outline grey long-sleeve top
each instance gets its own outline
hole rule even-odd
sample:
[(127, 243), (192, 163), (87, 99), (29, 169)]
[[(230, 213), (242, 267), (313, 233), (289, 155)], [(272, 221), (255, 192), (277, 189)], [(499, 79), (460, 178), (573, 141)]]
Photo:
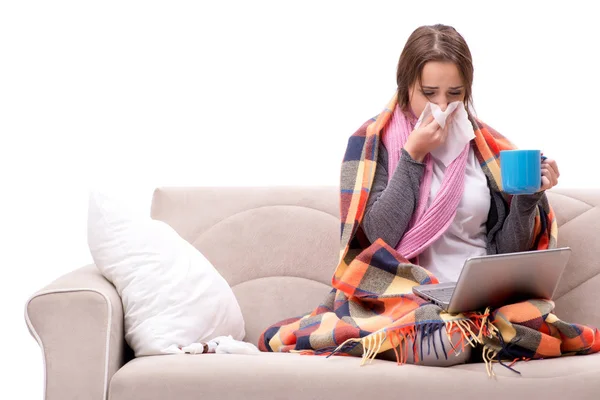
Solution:
[[(406, 231), (411, 218), (418, 204), (420, 183), (425, 170), (425, 164), (413, 160), (403, 148), (399, 162), (388, 185), (388, 152), (380, 141), (374, 180), (368, 200), (362, 223), (363, 230), (371, 243), (381, 237), (387, 244), (395, 248), (400, 241)], [(533, 230), (535, 222), (535, 211), (539, 201), (546, 195), (542, 192), (531, 195), (514, 196), (509, 207), (500, 193), (490, 190), (491, 196), (491, 205), (486, 224), (487, 232), (487, 254), (494, 254), (527, 251), (533, 241)]]

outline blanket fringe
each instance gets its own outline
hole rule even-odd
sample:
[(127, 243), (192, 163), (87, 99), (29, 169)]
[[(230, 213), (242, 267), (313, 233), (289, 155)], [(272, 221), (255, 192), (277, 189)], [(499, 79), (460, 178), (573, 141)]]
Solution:
[(491, 377), (495, 378), (496, 376), (493, 370), (493, 363), (497, 357), (498, 353), (499, 352), (485, 345), (483, 347), (483, 359), (486, 367), (486, 371), (489, 377)]
[[(485, 316), (482, 320), (481, 330), (478, 336), (479, 341), (483, 346), (483, 359), (486, 365), (486, 370), (489, 377), (496, 377), (493, 367), (494, 363), (498, 363), (508, 369), (520, 375), (521, 373), (513, 368), (515, 363), (522, 360), (526, 361), (530, 359), (523, 357), (511, 357), (510, 347), (518, 343), (518, 339), (514, 344), (506, 344), (499, 329), (489, 320), (489, 309), (485, 312)], [(493, 346), (488, 343), (485, 343), (484, 336), (495, 341), (499, 342), (499, 345)], [(507, 365), (502, 361), (507, 359), (512, 361)]]
[[(406, 364), (408, 357), (409, 347), (412, 342), (413, 362), (418, 363), (423, 356), (423, 352), (431, 353), (431, 340), (435, 340), (433, 334), (437, 331), (436, 324), (428, 324), (420, 326), (408, 326), (392, 330), (381, 330), (362, 338), (349, 338), (332, 351), (328, 356), (349, 352), (357, 345), (361, 344), (363, 348), (361, 366), (372, 363), (379, 353), (384, 343), (389, 340), (391, 349), (394, 351), (398, 365)], [(480, 328), (471, 324), (469, 320), (459, 320), (440, 323), (437, 328), (446, 327), (446, 333), (451, 349), (447, 353), (442, 341), (442, 349), (445, 356), (453, 353), (457, 356), (464, 350), (466, 345), (474, 347), (479, 343), (478, 335), (473, 328)], [(421, 331), (421, 352), (417, 351), (417, 331)], [(455, 343), (452, 337), (456, 332), (460, 333), (460, 340)], [(434, 341), (433, 350), (438, 358), (440, 356)], [(427, 339), (427, 351), (424, 343)]]
[[(348, 339), (328, 353), (327, 357), (341, 353), (348, 353), (360, 343), (363, 348), (361, 366), (371, 363), (376, 358), (385, 342), (389, 340), (391, 349), (394, 351), (398, 365), (406, 364), (408, 357), (409, 347), (412, 342), (413, 362), (418, 363), (423, 356), (425, 346), (423, 342), (427, 339), (427, 353), (431, 352), (431, 340), (435, 340), (433, 334), (442, 327), (446, 327), (446, 336), (451, 347), (447, 352), (442, 343), (442, 349), (445, 357), (454, 353), (456, 357), (465, 350), (466, 346), (470, 346), (474, 348), (479, 344), (483, 345), (483, 356), (488, 376), (495, 377), (492, 365), (496, 360), (499, 353), (484, 344), (484, 338), (498, 337), (500, 331), (490, 322), (490, 312), (489, 308), (483, 313), (474, 313), (463, 319), (458, 319), (439, 323), (425, 324), (418, 326), (407, 326), (391, 330), (383, 329), (362, 338), (352, 338)], [(417, 352), (417, 332), (421, 332), (421, 351)], [(435, 355), (440, 357), (434, 341), (433, 348)]]
[(365, 339), (368, 339), (368, 343), (367, 346), (364, 346), (363, 358), (361, 364), (361, 366), (367, 363), (371, 363), (376, 357), (380, 350), (382, 345), (387, 339), (387, 335), (382, 331), (380, 331), (366, 337)]

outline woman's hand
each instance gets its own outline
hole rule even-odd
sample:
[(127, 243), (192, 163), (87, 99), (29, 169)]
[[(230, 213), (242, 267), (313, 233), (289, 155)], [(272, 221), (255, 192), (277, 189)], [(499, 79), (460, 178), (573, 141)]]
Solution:
[(541, 162), (542, 182), (541, 186), (540, 191), (544, 191), (552, 188), (557, 185), (560, 174), (557, 164), (555, 160), (548, 159), (544, 157)]
[(447, 121), (444, 128), (441, 128), (432, 115), (431, 115), (425, 119), (421, 125), (410, 134), (404, 148), (416, 162), (422, 162), (426, 155), (430, 152), (444, 143), (448, 134), (449, 118)]

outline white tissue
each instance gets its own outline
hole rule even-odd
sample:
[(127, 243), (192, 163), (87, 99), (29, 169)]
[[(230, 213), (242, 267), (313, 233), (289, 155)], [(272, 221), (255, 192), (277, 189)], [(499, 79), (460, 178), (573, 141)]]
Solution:
[(211, 340), (206, 343), (194, 343), (184, 347), (180, 350), (187, 354), (200, 354), (204, 353), (205, 345), (207, 346), (207, 353), (228, 354), (259, 354), (260, 352), (257, 347), (252, 344), (252, 343), (240, 341), (233, 339), (231, 335), (227, 336), (221, 336)]
[(216, 348), (216, 354), (259, 354), (260, 352), (257, 347), (252, 344), (252, 343), (235, 340), (230, 336), (225, 337), (221, 337), (218, 344)]
[[(438, 105), (433, 103), (428, 103), (423, 111), (416, 124), (415, 129), (419, 127), (423, 120), (432, 115), (437, 123), (443, 128), (448, 121), (448, 135), (445, 143), (430, 152), (431, 155), (442, 162), (446, 167), (459, 156), (469, 142), (475, 137), (472, 125), (468, 118), (467, 112), (463, 102), (457, 101), (449, 104), (443, 112)], [(448, 118), (452, 113), (452, 117), (448, 120)]]

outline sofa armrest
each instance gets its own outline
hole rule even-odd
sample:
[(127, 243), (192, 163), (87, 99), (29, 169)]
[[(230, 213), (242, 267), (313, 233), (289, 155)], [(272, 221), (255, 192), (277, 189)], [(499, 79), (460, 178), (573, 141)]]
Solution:
[(122, 302), (114, 286), (104, 278), (95, 266), (91, 265), (66, 274), (35, 294), (26, 302), (25, 317), (30, 332), (40, 345), (43, 355), (45, 375), (44, 396), (46, 400), (90, 399), (97, 400), (106, 399), (110, 379), (125, 362), (125, 354), (127, 347), (124, 340)]

